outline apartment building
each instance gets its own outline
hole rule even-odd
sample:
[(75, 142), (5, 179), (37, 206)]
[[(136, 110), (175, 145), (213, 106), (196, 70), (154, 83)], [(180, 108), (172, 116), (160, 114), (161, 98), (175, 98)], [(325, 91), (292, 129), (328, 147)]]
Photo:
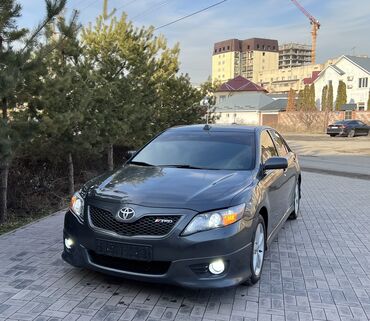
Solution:
[(225, 82), (238, 76), (242, 76), (255, 82), (257, 79), (260, 72), (265, 70), (278, 69), (279, 53), (278, 41), (272, 39), (253, 38), (245, 40), (231, 39), (215, 43), (212, 58), (212, 81)]

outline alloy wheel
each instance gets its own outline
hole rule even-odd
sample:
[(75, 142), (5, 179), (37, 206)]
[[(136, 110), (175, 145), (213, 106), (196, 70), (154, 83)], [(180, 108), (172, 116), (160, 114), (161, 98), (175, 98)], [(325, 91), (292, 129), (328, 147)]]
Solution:
[(265, 249), (265, 234), (263, 225), (260, 222), (257, 226), (255, 234), (253, 249), (253, 271), (256, 276), (259, 276), (261, 272), (263, 264)]

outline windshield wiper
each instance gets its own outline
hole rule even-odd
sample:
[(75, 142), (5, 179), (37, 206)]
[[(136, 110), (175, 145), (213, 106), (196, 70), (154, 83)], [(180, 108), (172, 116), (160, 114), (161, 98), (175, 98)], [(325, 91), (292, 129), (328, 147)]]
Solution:
[(154, 166), (154, 165), (144, 162), (136, 161), (132, 161), (128, 164), (131, 164), (141, 166), (146, 166), (150, 167)]

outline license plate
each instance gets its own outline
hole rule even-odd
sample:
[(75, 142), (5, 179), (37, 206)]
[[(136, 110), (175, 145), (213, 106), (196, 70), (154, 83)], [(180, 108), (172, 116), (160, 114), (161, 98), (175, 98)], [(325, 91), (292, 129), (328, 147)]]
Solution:
[(333, 129), (337, 129), (339, 127), (335, 126), (330, 127)]
[(99, 254), (127, 259), (146, 261), (152, 261), (152, 248), (149, 246), (131, 244), (115, 242), (96, 239), (96, 252)]

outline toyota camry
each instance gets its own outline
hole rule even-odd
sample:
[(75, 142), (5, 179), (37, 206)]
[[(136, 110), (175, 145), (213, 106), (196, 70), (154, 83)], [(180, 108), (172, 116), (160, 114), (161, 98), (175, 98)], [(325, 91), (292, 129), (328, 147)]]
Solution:
[(266, 250), (288, 218), (297, 219), (301, 194), (301, 174), (296, 154), (291, 150), (282, 136), (273, 128), (257, 126), (253, 127), (237, 125), (193, 125), (171, 128), (158, 135), (138, 151), (133, 153), (128, 161), (116, 171), (96, 178), (87, 183), (72, 197), (70, 207), (65, 216), (63, 259), (74, 266), (87, 268), (116, 276), (140, 280), (174, 284), (196, 288), (227, 287), (242, 283), (253, 284), (260, 280)]

